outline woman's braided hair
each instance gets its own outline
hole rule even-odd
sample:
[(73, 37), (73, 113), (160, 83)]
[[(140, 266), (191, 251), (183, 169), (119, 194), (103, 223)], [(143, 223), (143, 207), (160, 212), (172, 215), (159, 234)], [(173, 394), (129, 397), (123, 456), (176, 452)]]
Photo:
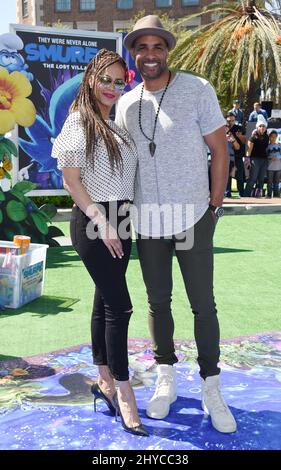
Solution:
[[(86, 68), (82, 82), (77, 96), (70, 108), (70, 112), (79, 111), (82, 126), (84, 130), (86, 138), (86, 158), (93, 159), (95, 145), (97, 142), (98, 138), (102, 138), (106, 146), (112, 171), (116, 168), (122, 170), (123, 164), (121, 155), (119, 145), (114, 134), (118, 135), (125, 144), (129, 145), (128, 141), (114, 129), (113, 130), (103, 118), (94, 93), (98, 77), (102, 71), (113, 64), (118, 63), (122, 66), (127, 76), (128, 70), (127, 64), (120, 55), (115, 52), (101, 49), (94, 59), (93, 58)], [(93, 88), (90, 89), (89, 80), (93, 75)]]

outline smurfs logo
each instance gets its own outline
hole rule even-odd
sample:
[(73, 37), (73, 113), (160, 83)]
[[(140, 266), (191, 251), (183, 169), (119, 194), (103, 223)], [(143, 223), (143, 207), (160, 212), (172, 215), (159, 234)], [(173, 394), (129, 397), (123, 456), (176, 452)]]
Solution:
[(17, 71), (22, 73), (26, 76), (29, 81), (33, 81), (33, 74), (27, 71), (29, 67), (25, 62), (23, 57), (18, 51), (24, 48), (23, 42), (20, 37), (15, 34), (11, 33), (6, 33), (1, 35), (0, 36), (0, 66), (4, 67), (10, 73)]

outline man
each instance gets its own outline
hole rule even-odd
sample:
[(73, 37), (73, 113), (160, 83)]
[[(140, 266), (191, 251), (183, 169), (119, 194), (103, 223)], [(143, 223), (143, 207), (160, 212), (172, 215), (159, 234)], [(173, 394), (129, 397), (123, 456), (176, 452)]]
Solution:
[(254, 111), (251, 112), (249, 116), (249, 122), (257, 122), (258, 120), (258, 116), (262, 114), (266, 121), (268, 120), (268, 115), (266, 111), (267, 110), (262, 109), (260, 103), (256, 102), (255, 104), (254, 102)]
[(226, 119), (229, 131), (232, 135), (239, 145), (239, 150), (234, 149), (234, 158), (235, 166), (237, 170), (236, 179), (237, 177), (237, 187), (240, 197), (244, 197), (244, 166), (243, 157), (245, 157), (245, 153), (246, 137), (244, 128), (240, 125), (236, 124), (236, 120), (235, 115), (230, 111), (227, 115)]
[[(220, 394), (219, 385), (219, 328), (213, 294), (213, 251), (212, 240), (216, 222), (222, 211), (221, 207), (228, 174), (228, 159), (225, 134), (225, 121), (222, 115), (213, 89), (207, 81), (191, 74), (169, 72), (167, 65), (168, 52), (175, 46), (176, 41), (173, 35), (164, 29), (158, 17), (152, 14), (139, 20), (132, 31), (124, 38), (124, 45), (130, 51), (144, 82), (122, 97), (118, 106), (116, 121), (130, 132), (138, 149), (139, 161), (133, 213), (132, 217), (137, 236), (137, 246), (149, 303), (149, 325), (152, 336), (158, 376), (156, 390), (147, 407), (147, 416), (157, 419), (163, 419), (168, 415), (170, 406), (177, 398), (175, 370), (173, 366), (177, 361), (173, 340), (174, 325), (171, 310), (172, 282), (172, 262), (173, 252), (177, 256), (195, 320), (195, 337), (198, 350), (198, 359), (202, 381), (202, 403), (204, 410), (209, 413), (214, 427), (221, 432), (232, 432), (236, 430), (235, 420)], [(205, 142), (210, 149), (212, 156), (212, 188), (209, 206), (208, 174)]]
[(237, 125), (243, 125), (244, 118), (244, 114), (240, 107), (241, 107), (241, 104), (239, 100), (234, 100), (233, 103), (233, 108), (228, 112), (231, 113), (235, 116), (235, 120)]

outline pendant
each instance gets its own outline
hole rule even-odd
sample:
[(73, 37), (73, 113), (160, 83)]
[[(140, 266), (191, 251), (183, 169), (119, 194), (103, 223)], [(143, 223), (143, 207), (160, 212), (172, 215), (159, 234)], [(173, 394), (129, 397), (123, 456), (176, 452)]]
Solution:
[(149, 148), (151, 156), (153, 157), (156, 149), (156, 145), (152, 140), (149, 144)]

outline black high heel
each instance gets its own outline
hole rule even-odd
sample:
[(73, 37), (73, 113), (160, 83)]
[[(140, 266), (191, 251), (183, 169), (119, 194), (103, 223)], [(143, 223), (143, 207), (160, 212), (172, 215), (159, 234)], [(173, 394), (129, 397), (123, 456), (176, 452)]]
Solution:
[(91, 391), (94, 396), (94, 410), (96, 413), (96, 403), (97, 399), (100, 399), (104, 401), (107, 405), (112, 415), (114, 415), (116, 414), (116, 410), (114, 405), (109, 399), (102, 391), (99, 386), (98, 383), (94, 383), (91, 387)]
[(136, 435), (146, 437), (150, 436), (149, 435), (149, 434), (142, 424), (141, 422), (138, 426), (131, 427), (127, 426), (125, 422), (122, 414), (120, 408), (117, 395), (117, 391), (113, 396), (112, 401), (115, 408), (115, 421), (117, 421), (117, 418), (119, 414), (121, 418), (121, 422), (122, 426), (126, 432)]

